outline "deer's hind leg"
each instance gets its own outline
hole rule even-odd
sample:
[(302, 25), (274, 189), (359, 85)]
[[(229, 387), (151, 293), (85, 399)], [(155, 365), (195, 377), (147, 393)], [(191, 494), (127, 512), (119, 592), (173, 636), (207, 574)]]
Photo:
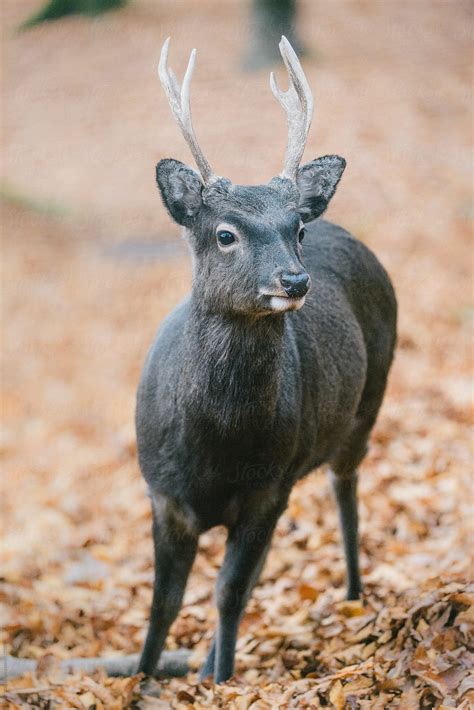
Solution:
[(355, 425), (344, 443), (330, 463), (330, 477), (337, 504), (343, 541), (347, 574), (347, 598), (352, 601), (359, 598), (362, 592), (362, 586), (360, 577), (359, 560), (358, 512), (357, 489), (358, 478), (357, 469), (367, 452), (367, 441), (374, 423), (376, 415), (357, 418)]

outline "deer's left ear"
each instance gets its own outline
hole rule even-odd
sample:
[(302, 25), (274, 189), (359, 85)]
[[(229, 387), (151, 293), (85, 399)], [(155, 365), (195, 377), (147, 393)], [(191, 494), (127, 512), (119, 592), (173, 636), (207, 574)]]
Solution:
[(296, 180), (300, 195), (299, 205), (298, 209), (303, 222), (309, 222), (321, 215), (326, 209), (335, 191), (346, 165), (345, 159), (336, 155), (328, 155), (311, 161), (298, 169)]

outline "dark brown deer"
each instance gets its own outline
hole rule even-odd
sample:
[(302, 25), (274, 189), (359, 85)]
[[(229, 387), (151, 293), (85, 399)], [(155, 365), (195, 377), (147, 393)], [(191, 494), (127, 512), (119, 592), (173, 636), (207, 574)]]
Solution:
[(271, 75), (271, 89), (288, 116), (288, 142), (283, 172), (265, 185), (239, 187), (213, 173), (196, 140), (191, 120), (189, 93), (195, 57), (194, 49), (181, 88), (167, 65), (169, 39), (162, 49), (159, 73), (175, 118), (196, 161), (200, 174), (178, 161), (166, 158), (158, 163), (155, 173), (163, 201), (172, 219), (183, 226), (193, 259), (192, 293), (165, 319), (147, 358), (138, 391), (136, 417), (139, 459), (152, 501), (155, 556), (155, 580), (150, 622), (139, 670), (153, 675), (170, 627), (179, 610), (201, 532), (220, 524), (228, 528), (226, 553), (217, 584), (218, 628), (201, 674), (222, 683), (232, 675), (238, 627), (248, 599), (262, 569), (276, 524), (287, 503), (293, 484), (326, 462), (330, 468), (341, 521), (347, 567), (349, 599), (356, 599), (362, 593), (358, 562), (357, 469), (365, 454), (368, 439), (383, 398), (396, 339), (396, 301), (389, 278), (375, 256), (362, 243), (337, 226), (318, 219), (327, 207), (345, 168), (344, 158), (326, 155), (299, 167), (312, 117), (313, 99), (302, 68), (288, 41), (283, 37), (279, 47), (291, 81), (288, 91), (282, 92)]

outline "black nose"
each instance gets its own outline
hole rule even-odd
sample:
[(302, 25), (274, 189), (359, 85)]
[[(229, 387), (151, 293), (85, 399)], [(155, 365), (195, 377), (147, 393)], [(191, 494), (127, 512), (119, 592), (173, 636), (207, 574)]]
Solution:
[(281, 275), (280, 280), (281, 284), (289, 297), (298, 298), (305, 296), (309, 289), (310, 283), (310, 276), (304, 272), (303, 273), (295, 274), (285, 273)]

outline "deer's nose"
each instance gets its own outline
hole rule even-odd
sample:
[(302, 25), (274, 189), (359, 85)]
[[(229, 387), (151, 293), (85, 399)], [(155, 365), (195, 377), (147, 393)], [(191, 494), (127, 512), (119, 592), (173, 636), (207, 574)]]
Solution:
[(300, 298), (306, 295), (310, 286), (310, 275), (304, 272), (297, 274), (283, 273), (280, 278), (281, 284), (288, 296), (292, 298)]

